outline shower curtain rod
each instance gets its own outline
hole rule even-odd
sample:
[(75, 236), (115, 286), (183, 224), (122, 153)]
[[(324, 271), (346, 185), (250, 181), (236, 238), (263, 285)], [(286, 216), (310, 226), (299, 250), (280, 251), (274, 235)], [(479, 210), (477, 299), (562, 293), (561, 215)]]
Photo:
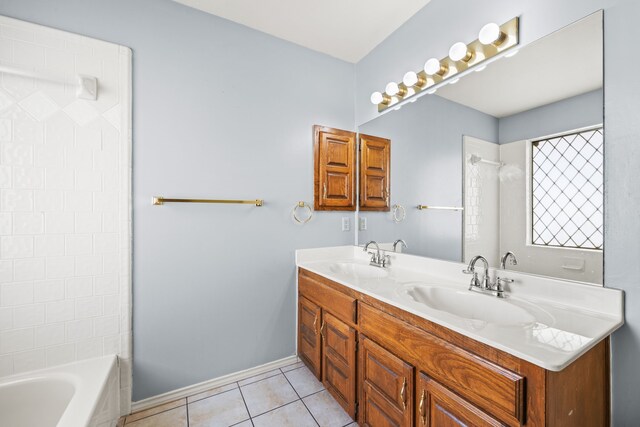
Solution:
[(91, 100), (97, 100), (98, 84), (96, 77), (77, 74), (75, 80), (64, 79), (64, 77), (47, 74), (24, 69), (0, 65), (0, 73), (10, 74), (22, 77), (33, 78), (44, 81), (66, 85), (68, 84), (77, 86), (76, 95), (77, 98)]

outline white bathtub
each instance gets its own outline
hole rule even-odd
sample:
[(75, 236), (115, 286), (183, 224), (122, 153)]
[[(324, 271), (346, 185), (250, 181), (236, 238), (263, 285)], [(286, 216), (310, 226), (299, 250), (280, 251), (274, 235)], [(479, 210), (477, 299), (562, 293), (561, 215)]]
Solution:
[(116, 356), (105, 356), (60, 366), (11, 376), (0, 379), (0, 426), (25, 427), (111, 427), (117, 422), (119, 414), (119, 382), (118, 365)]

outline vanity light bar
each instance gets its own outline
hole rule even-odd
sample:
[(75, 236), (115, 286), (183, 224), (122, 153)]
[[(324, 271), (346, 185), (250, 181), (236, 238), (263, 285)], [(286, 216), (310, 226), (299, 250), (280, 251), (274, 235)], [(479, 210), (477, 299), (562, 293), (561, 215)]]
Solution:
[(371, 102), (379, 107), (377, 112), (381, 112), (424, 91), (431, 93), (436, 92), (427, 89), (449, 80), (453, 77), (474, 67), (518, 45), (519, 41), (519, 18), (517, 17), (499, 26), (493, 22), (484, 26), (480, 31), (478, 39), (466, 45), (462, 42), (457, 42), (451, 46), (448, 56), (440, 60), (433, 58), (426, 61), (424, 69), (418, 72), (408, 71), (400, 83), (389, 82), (383, 92), (374, 92), (371, 96)]

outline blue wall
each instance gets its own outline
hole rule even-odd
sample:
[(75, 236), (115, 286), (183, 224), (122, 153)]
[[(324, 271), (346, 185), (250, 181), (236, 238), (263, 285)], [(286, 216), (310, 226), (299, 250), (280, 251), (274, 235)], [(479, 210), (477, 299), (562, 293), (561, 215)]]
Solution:
[[(134, 50), (133, 171), (134, 245), (133, 279), (134, 371), (134, 401), (295, 354), (295, 248), (353, 244), (353, 234), (341, 232), (341, 213), (322, 213), (305, 227), (295, 226), (288, 214), (298, 200), (313, 201), (312, 125), (316, 123), (348, 129), (354, 128), (354, 66), (168, 0), (63, 0), (1, 0), (0, 14), (129, 46)], [(154, 194), (168, 197), (265, 198), (265, 207), (204, 205), (150, 205)]]

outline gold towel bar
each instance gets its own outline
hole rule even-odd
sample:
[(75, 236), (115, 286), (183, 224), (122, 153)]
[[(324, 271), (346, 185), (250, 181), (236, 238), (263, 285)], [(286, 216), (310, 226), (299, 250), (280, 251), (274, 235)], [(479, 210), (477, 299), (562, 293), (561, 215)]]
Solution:
[(416, 207), (420, 210), (430, 209), (435, 210), (448, 210), (463, 211), (465, 207), (455, 207), (439, 206), (419, 205)]
[(228, 204), (252, 204), (258, 207), (263, 206), (264, 201), (260, 199), (252, 200), (225, 200), (203, 199), (188, 199), (166, 198), (159, 196), (153, 197), (152, 202), (153, 205), (162, 205), (165, 203), (205, 203)]

